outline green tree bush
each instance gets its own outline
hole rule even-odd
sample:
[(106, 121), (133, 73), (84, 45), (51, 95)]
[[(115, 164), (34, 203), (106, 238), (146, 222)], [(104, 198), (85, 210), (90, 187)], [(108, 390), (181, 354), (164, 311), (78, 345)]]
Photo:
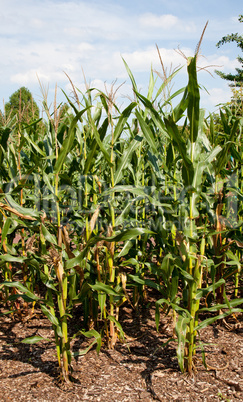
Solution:
[(9, 101), (5, 105), (5, 112), (6, 116), (11, 116), (18, 115), (18, 122), (25, 121), (27, 124), (39, 118), (39, 108), (32, 95), (30, 91), (26, 87), (22, 87), (16, 91), (10, 96)]
[(0, 133), (7, 128), (14, 133), (17, 134), (21, 132), (30, 125), (36, 124), (31, 128), (35, 130), (37, 136), (42, 136), (44, 130), (44, 126), (39, 116), (40, 114), (40, 110), (31, 93), (26, 87), (21, 87), (11, 95), (8, 102), (4, 106), (4, 110), (0, 112)]
[[(236, 68), (236, 73), (234, 74), (230, 73), (226, 74), (218, 70), (214, 71), (222, 78), (233, 83), (229, 86), (235, 86), (239, 87), (242, 85), (243, 81), (243, 58), (239, 56), (238, 55), (237, 59), (241, 65), (241, 68)], [(227, 43), (232, 43), (230, 42), (236, 43), (239, 48), (243, 51), (243, 36), (237, 33), (233, 34), (234, 33), (222, 37), (222, 38), (216, 45), (218, 48)], [(239, 22), (243, 22), (243, 15), (239, 15), (239, 19), (238, 17)]]

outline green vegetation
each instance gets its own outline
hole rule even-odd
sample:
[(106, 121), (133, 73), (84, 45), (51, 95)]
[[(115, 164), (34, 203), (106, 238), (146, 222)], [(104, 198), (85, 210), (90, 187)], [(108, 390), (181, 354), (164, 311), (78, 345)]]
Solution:
[[(47, 117), (46, 121), (22, 121), (16, 137), (14, 121), (5, 121), (1, 129), (0, 146), (1, 168), (0, 217), (1, 249), (0, 262), (1, 296), (9, 314), (29, 314), (38, 305), (53, 326), (58, 361), (62, 378), (66, 382), (71, 380), (70, 364), (73, 355), (70, 345), (69, 321), (78, 305), (83, 307), (83, 325), (72, 338), (82, 335), (94, 339), (89, 348), (79, 353), (86, 353), (92, 346), (114, 348), (117, 341), (125, 335), (119, 321), (120, 308), (124, 302), (132, 303), (135, 309), (141, 303), (146, 303), (146, 290), (151, 287), (158, 296), (156, 304), (156, 323), (159, 328), (160, 315), (172, 311), (174, 331), (177, 341), (177, 356), (181, 372), (193, 373), (193, 359), (197, 349), (202, 350), (202, 361), (206, 364), (200, 337), (200, 330), (218, 320), (240, 312), (243, 299), (239, 298), (242, 260), (243, 172), (242, 118), (228, 107), (223, 107), (217, 119), (212, 115), (206, 118), (200, 107), (200, 94), (197, 76), (197, 55), (187, 60), (188, 82), (186, 87), (164, 99), (161, 95), (170, 81), (176, 76), (176, 71), (156, 87), (158, 79), (151, 70), (147, 97), (139, 93), (134, 76), (125, 62), (136, 99), (121, 111), (115, 103), (113, 87), (109, 95), (89, 88), (85, 94), (75, 90), (76, 103), (66, 96), (69, 108), (55, 108), (52, 114), (43, 100)], [(22, 340), (30, 344), (44, 339), (39, 336)], [(174, 97), (181, 97), (176, 107), (171, 106)], [(226, 296), (233, 286), (234, 298)], [(41, 135), (37, 135), (39, 124)]]
[[(230, 73), (226, 74), (220, 71), (216, 70), (216, 73), (222, 78), (226, 80), (231, 82), (231, 86), (235, 86), (238, 87), (242, 86), (243, 80), (243, 58), (240, 56), (238, 56), (237, 59), (241, 65), (241, 68), (236, 68), (236, 73), (234, 74)], [(243, 52), (243, 36), (238, 34), (239, 33), (233, 34), (233, 33), (223, 37), (216, 45), (218, 48), (223, 45), (227, 43), (235, 43)], [(242, 23), (243, 21), (243, 15), (239, 15), (239, 22)]]
[(39, 117), (39, 110), (38, 106), (34, 100), (30, 91), (26, 87), (22, 87), (10, 96), (9, 102), (4, 105), (4, 113), (1, 113), (1, 120), (0, 124), (3, 125), (8, 121), (15, 121), (16, 126), (22, 123), (26, 124), (25, 125), (37, 120)]

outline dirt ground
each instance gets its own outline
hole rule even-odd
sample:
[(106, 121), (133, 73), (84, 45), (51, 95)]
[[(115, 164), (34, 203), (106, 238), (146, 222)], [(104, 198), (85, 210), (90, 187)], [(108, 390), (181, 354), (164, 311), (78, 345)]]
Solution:
[[(106, 350), (103, 346), (98, 357), (95, 348), (83, 356), (73, 359), (73, 376), (77, 381), (69, 387), (63, 387), (58, 381), (58, 370), (54, 343), (44, 342), (31, 345), (19, 343), (26, 337), (38, 335), (53, 339), (54, 334), (51, 325), (47, 319), (37, 310), (35, 316), (26, 322), (14, 319), (7, 315), (0, 316), (0, 401), (36, 401), (40, 402), (49, 401), (100, 401), (105, 402), (116, 401), (182, 401), (243, 401), (243, 335), (242, 316), (238, 316), (236, 320), (232, 318), (227, 319), (228, 325), (218, 323), (201, 331), (201, 341), (209, 344), (205, 346), (207, 362), (210, 367), (207, 371), (201, 362), (200, 353), (195, 361), (195, 374), (191, 378), (179, 371), (176, 355), (176, 342), (171, 342), (166, 347), (161, 347), (172, 335), (170, 317), (161, 316), (160, 332), (156, 332), (154, 316), (154, 303), (138, 314), (127, 305), (122, 308), (121, 315), (121, 322), (127, 337), (127, 345), (119, 342), (114, 350)], [(73, 351), (85, 348), (88, 343), (84, 338), (76, 338), (72, 345)], [(70, 324), (70, 328), (80, 328), (79, 314)]]

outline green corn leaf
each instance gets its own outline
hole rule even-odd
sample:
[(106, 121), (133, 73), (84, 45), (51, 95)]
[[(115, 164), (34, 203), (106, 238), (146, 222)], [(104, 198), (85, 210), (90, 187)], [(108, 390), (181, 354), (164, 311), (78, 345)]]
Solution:
[(25, 302), (29, 303), (33, 303), (33, 298), (28, 297), (26, 294), (13, 294), (9, 296), (8, 297), (8, 301), (11, 301), (9, 302), (13, 301), (15, 302), (17, 300), (21, 297)]
[(199, 120), (200, 112), (199, 108), (200, 98), (199, 86), (197, 80), (197, 74), (196, 67), (197, 57), (195, 56), (189, 59), (187, 68), (188, 72), (189, 79), (188, 86), (188, 103), (187, 112), (190, 124), (191, 143), (195, 142), (197, 138), (198, 134)]
[(76, 116), (79, 112), (79, 111), (76, 107), (71, 101), (70, 99), (64, 91), (62, 89), (62, 91), (71, 107), (72, 107), (75, 113)]
[(155, 84), (157, 79), (158, 78), (154, 79), (154, 75), (152, 66), (151, 64), (150, 75), (148, 90), (147, 99), (150, 100), (152, 99), (153, 92), (155, 87)]
[(229, 261), (224, 262), (229, 265), (236, 265), (240, 271), (241, 267), (241, 263), (237, 254), (236, 256), (232, 251), (228, 250), (226, 253), (227, 257), (231, 260)]
[(107, 114), (109, 114), (108, 99), (107, 95), (103, 92), (101, 90), (99, 95), (100, 95), (101, 102), (103, 106), (103, 107)]
[[(133, 258), (129, 258), (129, 259), (122, 262), (121, 263), (122, 266), (128, 266), (130, 265), (139, 266), (139, 261), (137, 259)], [(140, 278), (138, 278), (142, 280), (140, 281), (144, 281)]]
[(116, 217), (115, 224), (116, 227), (123, 224), (123, 223), (129, 214), (129, 213), (131, 209), (131, 204), (129, 201), (127, 204), (119, 215)]
[[(226, 142), (222, 148), (222, 149), (217, 158), (217, 166), (216, 173), (218, 174), (223, 168), (226, 164), (230, 157), (230, 147), (231, 149), (233, 143), (236, 139), (237, 132), (239, 124), (239, 119), (236, 119), (233, 124), (233, 126), (230, 130), (230, 126), (226, 123), (227, 129), (226, 126), (224, 130), (228, 135), (227, 142)], [(221, 118), (221, 120), (223, 115), (222, 113)]]
[(172, 274), (171, 285), (171, 300), (174, 301), (178, 292), (179, 275), (178, 270), (176, 267), (173, 270)]
[(114, 137), (113, 139), (115, 145), (117, 141), (120, 137), (120, 136), (123, 132), (124, 127), (134, 108), (137, 104), (136, 102), (133, 102), (129, 104), (129, 106), (125, 109), (124, 109), (120, 116), (117, 124), (114, 130)]
[(25, 339), (21, 341), (21, 343), (28, 344), (34, 344), (41, 341), (48, 341), (50, 342), (51, 340), (47, 338), (45, 338), (41, 336), (34, 336), (26, 338)]
[[(9, 282), (5, 281), (0, 284), (0, 288), (4, 287), (3, 286), (16, 288), (25, 294), (30, 300), (35, 301), (39, 301), (40, 299), (40, 298), (30, 291), (23, 285), (19, 282)], [(20, 297), (23, 295), (19, 294), (19, 298)], [(2, 257), (1, 255), (0, 257)]]
[(92, 128), (95, 139), (97, 143), (97, 144), (102, 152), (109, 166), (112, 167), (113, 165), (113, 164), (110, 160), (111, 158), (109, 153), (106, 149), (106, 148), (103, 143), (101, 139), (100, 134), (91, 116), (90, 117), (89, 122)]
[(35, 150), (38, 154), (44, 157), (46, 156), (45, 154), (33, 140), (32, 142), (32, 140), (26, 131), (26, 129), (23, 134), (24, 137), (27, 141)]
[(18, 312), (18, 310), (8, 310), (10, 311), (5, 311), (1, 313), (0, 312), (0, 316), (2, 316), (10, 314), (14, 314)]
[[(166, 80), (163, 81), (156, 94), (154, 99), (155, 101), (164, 90), (165, 92), (166, 87), (172, 80), (175, 76), (183, 67), (184, 66), (181, 66), (173, 71), (173, 73), (169, 75)], [(166, 102), (169, 102), (180, 93), (185, 89), (183, 88), (182, 90), (176, 91), (179, 93), (176, 93), (168, 97), (168, 99), (166, 99)]]
[[(155, 206), (164, 207), (165, 207), (169, 210), (173, 209), (172, 208), (171, 203), (169, 200), (168, 203), (162, 203), (157, 200), (154, 196), (151, 196), (145, 191), (147, 188), (142, 186), (122, 185), (118, 185), (108, 190), (103, 193), (105, 195), (111, 194), (113, 192), (130, 192), (135, 195), (140, 196), (143, 198), (147, 198), (150, 203)], [(149, 187), (148, 186), (148, 191), (149, 189), (151, 194), (153, 191), (154, 187)]]
[(210, 137), (213, 145), (214, 143), (215, 136), (214, 121), (213, 116), (210, 112), (210, 127), (209, 125), (210, 131)]
[(156, 329), (158, 332), (160, 320), (160, 308), (159, 304), (156, 303), (155, 317)]
[(225, 134), (229, 135), (230, 133), (230, 126), (227, 121), (226, 116), (223, 112), (221, 108), (220, 110), (220, 114), (221, 122), (223, 126), (223, 130)]
[(122, 248), (122, 249), (117, 256), (117, 258), (119, 258), (128, 254), (129, 250), (132, 248), (133, 244), (133, 242), (129, 240), (127, 241), (126, 241), (123, 247)]
[(49, 276), (48, 276), (42, 272), (40, 270), (40, 278), (42, 282), (47, 288), (51, 289), (54, 293), (58, 293), (58, 291), (52, 281), (52, 279), (49, 280)]
[(17, 203), (14, 200), (10, 195), (6, 195), (6, 199), (11, 208), (15, 209), (18, 212), (22, 215), (27, 217), (29, 216), (38, 220), (40, 217), (39, 213), (35, 210), (31, 208), (26, 208), (21, 206)]
[(26, 261), (27, 258), (25, 257), (19, 257), (8, 254), (2, 254), (4, 255), (0, 255), (0, 260), (2, 260), (4, 262), (14, 262), (22, 264)]
[(98, 296), (98, 300), (101, 313), (101, 318), (100, 318), (102, 321), (102, 316), (104, 312), (105, 308), (106, 300), (106, 293), (100, 293), (99, 291)]
[(176, 124), (174, 122), (171, 116), (168, 116), (168, 118), (164, 118), (165, 123), (169, 134), (171, 138), (175, 143), (181, 157), (184, 163), (184, 166), (186, 171), (186, 175), (184, 181), (185, 179), (185, 185), (187, 186), (191, 186), (192, 184), (194, 173), (193, 164), (191, 160), (189, 158), (187, 154), (187, 148), (186, 144), (181, 135)]
[(72, 301), (74, 304), (78, 303), (82, 303), (86, 298), (88, 294), (90, 291), (90, 287), (88, 283), (86, 282), (84, 282), (79, 293), (72, 299)]
[(153, 134), (150, 128), (144, 120), (142, 116), (138, 110), (136, 110), (135, 113), (140, 125), (142, 131), (146, 140), (153, 151), (153, 152), (157, 153), (158, 149), (157, 148), (156, 142)]
[(4, 223), (4, 225), (2, 229), (1, 238), (1, 247), (9, 231), (10, 226), (12, 222), (12, 219), (8, 217)]
[(95, 236), (90, 239), (82, 252), (77, 256), (71, 259), (66, 262), (66, 269), (70, 269), (78, 265), (80, 265), (83, 260), (91, 247), (100, 241), (115, 242), (117, 242), (131, 240), (137, 237), (146, 233), (150, 234), (154, 234), (154, 232), (144, 228), (133, 228), (124, 231), (118, 234), (111, 237), (103, 237)]
[(91, 330), (84, 332), (86, 331), (80, 331), (80, 333), (83, 333), (81, 334), (88, 338), (93, 338), (91, 337), (99, 338), (100, 336), (100, 335), (96, 330), (92, 329)]
[(148, 234), (154, 234), (154, 232), (145, 228), (141, 228), (137, 227), (138, 228), (134, 228), (128, 229), (114, 236), (110, 237), (102, 237), (99, 239), (104, 240), (110, 242), (118, 242), (122, 241), (131, 240), (137, 237), (147, 233)]
[[(88, 174), (91, 168), (92, 164), (96, 163), (95, 162), (94, 157), (98, 147), (98, 143), (97, 142), (95, 138), (91, 144), (90, 151), (85, 162), (84, 173), (84, 175)], [(103, 141), (105, 137), (109, 125), (109, 121), (107, 117), (98, 131), (100, 138), (101, 141)]]
[(73, 352), (72, 355), (74, 357), (86, 355), (92, 348), (97, 342), (95, 339), (88, 347), (82, 350), (76, 351), (78, 352)]
[(167, 299), (163, 298), (156, 301), (156, 302), (160, 307), (163, 304), (165, 304), (172, 308), (177, 312), (181, 314), (183, 314), (189, 318), (191, 318), (190, 312), (185, 309), (174, 303)]
[(57, 240), (55, 236), (50, 233), (46, 227), (42, 224), (41, 225), (41, 230), (43, 235), (48, 242), (52, 244), (57, 245)]
[[(165, 125), (160, 115), (154, 107), (152, 103), (147, 98), (140, 94), (141, 93), (136, 92), (137, 97), (138, 97), (150, 113), (153, 121), (154, 122), (156, 127), (158, 127), (162, 134), (163, 133), (167, 138), (168, 136)], [(137, 116), (137, 112), (136, 110), (136, 114)], [(141, 120), (140, 118), (139, 123)], [(147, 135), (150, 136), (150, 134)]]
[(11, 192), (11, 196), (14, 195), (19, 194), (20, 192), (26, 185), (27, 180), (29, 179), (33, 172), (36, 168), (36, 164), (35, 166), (32, 166), (18, 182), (18, 184)]
[(119, 183), (120, 180), (124, 178), (124, 171), (127, 167), (127, 166), (130, 162), (134, 152), (139, 147), (140, 143), (141, 142), (137, 140), (137, 135), (131, 142), (126, 150), (124, 151), (122, 156), (117, 167), (117, 169), (114, 176), (114, 185), (118, 185), (116, 184)]
[(148, 159), (154, 170), (155, 171), (157, 176), (162, 180), (163, 178), (163, 176), (160, 168), (158, 164), (158, 162), (159, 160), (157, 156), (153, 154), (149, 151), (148, 152)]
[(195, 299), (199, 300), (200, 299), (203, 297), (205, 297), (208, 293), (212, 292), (216, 289), (221, 286), (225, 283), (225, 280), (223, 278), (221, 279), (215, 283), (211, 285), (206, 288), (199, 289), (197, 290)]
[(106, 318), (109, 320), (113, 322), (114, 322), (115, 325), (118, 329), (123, 339), (125, 339), (125, 334), (120, 323), (115, 319), (116, 318), (110, 315)]
[(194, 328), (195, 331), (199, 331), (204, 328), (208, 326), (209, 325), (213, 324), (215, 321), (220, 320), (232, 314), (233, 313), (239, 313), (243, 312), (243, 309), (231, 309), (233, 310), (214, 316), (204, 320), (198, 325)]
[(97, 354), (99, 354), (101, 347), (102, 342), (101, 335), (95, 330), (93, 329), (86, 332), (82, 331), (79, 332), (83, 335), (88, 338), (90, 338), (95, 337), (95, 341), (92, 345), (93, 347), (93, 344), (97, 343), (97, 347), (96, 348)]
[(216, 304), (215, 306), (202, 308), (198, 311), (201, 312), (215, 312), (224, 309), (226, 309), (231, 308), (243, 304), (243, 298), (239, 298), (241, 299), (233, 299), (232, 301), (228, 301), (228, 303), (224, 304)]
[(50, 174), (46, 174), (44, 171), (43, 174), (43, 179), (45, 183), (46, 186), (50, 192), (52, 197), (54, 198), (55, 194), (54, 193), (54, 188), (52, 184), (51, 183), (51, 177), (52, 173)]
[(101, 282), (96, 282), (96, 284), (92, 285), (88, 285), (94, 290), (95, 290), (99, 292), (103, 292), (109, 295), (120, 296), (120, 294), (115, 291), (112, 287)]
[(0, 144), (4, 151), (7, 151), (7, 146), (10, 133), (11, 133), (11, 129), (9, 127), (5, 127), (1, 126), (0, 129)]
[[(88, 252), (89, 248), (90, 247), (91, 247), (91, 241), (89, 241), (88, 244), (81, 253), (77, 256), (67, 261), (66, 262), (65, 266), (67, 270), (71, 269), (78, 265), (80, 265)], [(92, 245), (96, 244), (93, 237), (92, 239), (94, 242)]]
[(195, 281), (192, 275), (191, 275), (185, 270), (179, 266), (176, 267), (179, 269), (181, 274), (184, 278), (185, 279), (191, 284), (194, 282), (195, 282)]
[(141, 285), (145, 285), (151, 288), (153, 288), (159, 291), (161, 291), (161, 286), (157, 283), (149, 279), (143, 279), (136, 275), (129, 274), (128, 277), (134, 281), (134, 282), (139, 284)]
[(173, 120), (175, 123), (179, 121), (184, 115), (184, 113), (188, 106), (188, 87), (180, 89), (178, 92), (177, 91), (173, 97), (169, 98), (172, 100), (174, 96), (180, 95), (179, 94), (184, 91), (183, 97), (182, 98), (179, 104), (173, 109), (172, 116), (173, 116)]
[(123, 58), (122, 59), (123, 61), (127, 71), (130, 79), (132, 83), (133, 89), (136, 93), (138, 91), (136, 83), (133, 75), (127, 64)]
[(46, 316), (51, 323), (55, 326), (60, 328), (60, 325), (58, 320), (56, 316), (54, 316), (48, 308), (43, 304), (41, 304), (41, 309), (42, 311)]
[(81, 111), (77, 113), (77, 114), (73, 119), (69, 129), (66, 137), (63, 143), (54, 167), (54, 173), (58, 174), (62, 168), (63, 164), (66, 159), (67, 154), (69, 153), (72, 147), (75, 137), (75, 132), (76, 126), (81, 117), (90, 107), (87, 107)]
[(186, 335), (187, 327), (191, 319), (182, 315), (178, 315), (178, 318), (176, 323), (175, 330), (177, 335), (178, 345), (176, 352), (179, 365), (182, 372), (184, 372), (184, 353), (186, 341)]

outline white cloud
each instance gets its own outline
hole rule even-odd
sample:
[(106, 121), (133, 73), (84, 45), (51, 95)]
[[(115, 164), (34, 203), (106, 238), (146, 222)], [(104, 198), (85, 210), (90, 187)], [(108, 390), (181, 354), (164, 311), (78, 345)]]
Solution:
[(205, 92), (201, 92), (201, 107), (206, 109), (207, 110), (214, 110), (216, 109), (216, 105), (224, 104), (229, 101), (232, 95), (230, 88), (226, 84), (224, 88), (214, 87), (209, 89), (209, 94)]
[[(156, 69), (161, 68), (159, 56), (157, 50), (155, 46), (143, 50), (137, 51), (130, 53), (125, 53), (122, 55), (132, 71), (150, 71), (151, 66)], [(181, 55), (173, 49), (160, 48), (159, 50), (164, 66), (168, 68), (172, 67), (174, 68), (179, 66), (185, 64), (185, 61)], [(192, 52), (189, 48), (182, 49), (184, 54), (190, 55)]]
[[(124, 58), (141, 85), (147, 86), (151, 64), (157, 71), (162, 71), (155, 44), (158, 43), (163, 62), (168, 72), (171, 65), (175, 67), (187, 63), (175, 50), (179, 44), (186, 56), (191, 56), (203, 29), (202, 16), (182, 15), (179, 11), (166, 1), (156, 14), (151, 3), (141, 4), (137, 9), (132, 2), (127, 8), (128, 1), (120, 2), (114, 2), (110, 0), (71, 1), (63, 0), (10, 0), (1, 0), (2, 6), (0, 16), (0, 42), (1, 68), (0, 83), (3, 96), (6, 100), (12, 91), (13, 84), (26, 86), (30, 89), (38, 87), (37, 73), (41, 81), (54, 87), (56, 83), (61, 87), (68, 85), (64, 70), (70, 76), (75, 85), (83, 89), (82, 67), (88, 81), (94, 82), (100, 89), (104, 81), (111, 82), (116, 79), (130, 81), (121, 57)], [(231, 71), (238, 65), (236, 61), (232, 61), (232, 53), (227, 49), (222, 48), (216, 53), (215, 44), (225, 32), (226, 19), (215, 18), (206, 32), (203, 46), (208, 60), (200, 59), (199, 65), (215, 64), (212, 71), (216, 68), (226, 72)], [(228, 16), (229, 30), (235, 25)], [(147, 77), (144, 85), (141, 77), (143, 73)], [(213, 46), (213, 51), (208, 51), (208, 45)], [(123, 93), (129, 88), (125, 86), (121, 89)], [(184, 84), (187, 81), (183, 75)]]
[(47, 83), (51, 81), (55, 83), (60, 80), (63, 80), (64, 75), (62, 72), (50, 71), (44, 71), (44, 70), (40, 68), (36, 70), (32, 69), (22, 73), (18, 73), (11, 76), (11, 82), (16, 83), (20, 86), (22, 85), (27, 86), (34, 84), (39, 80), (44, 83)]
[(233, 60), (228, 57), (229, 56), (222, 55), (218, 55), (214, 54), (206, 58), (204, 57), (200, 57), (199, 60), (198, 65), (201, 67), (205, 67), (209, 66), (209, 71), (213, 69), (219, 70), (225, 72), (234, 71), (235, 68), (240, 66), (237, 60)]
[(142, 26), (149, 27), (158, 27), (162, 29), (168, 29), (178, 25), (179, 21), (179, 19), (175, 16), (170, 14), (162, 15), (156, 15), (151, 13), (147, 13), (145, 14), (144, 14), (139, 17), (139, 21)]
[(45, 23), (44, 21), (38, 18), (32, 18), (30, 21), (30, 26), (32, 26), (34, 28), (38, 29), (42, 29), (44, 27)]
[(150, 35), (156, 32), (160, 32), (161, 39), (166, 38), (171, 39), (175, 38), (179, 39), (186, 38), (190, 35), (194, 34), (195, 35), (200, 28), (194, 21), (180, 19), (176, 16), (171, 14), (164, 14), (160, 15), (151, 13), (146, 13), (138, 16), (138, 21), (142, 29), (146, 31), (146, 35)]

